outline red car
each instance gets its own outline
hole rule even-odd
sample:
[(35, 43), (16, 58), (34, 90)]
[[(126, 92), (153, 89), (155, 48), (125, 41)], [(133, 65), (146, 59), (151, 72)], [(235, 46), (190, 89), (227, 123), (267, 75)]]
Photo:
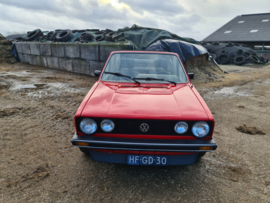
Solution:
[(181, 61), (177, 54), (165, 52), (135, 51), (119, 51), (111, 53), (102, 71), (95, 71), (95, 75), (99, 76), (98, 80), (93, 86), (84, 99), (76, 113), (75, 118), (75, 122), (76, 132), (72, 139), (72, 144), (77, 147), (83, 152), (91, 155), (92, 159), (97, 161), (135, 165), (178, 165), (191, 164), (201, 157), (207, 152), (214, 151), (217, 147), (213, 134), (215, 122), (211, 112), (202, 98), (190, 81), (194, 76), (194, 74), (187, 74)]

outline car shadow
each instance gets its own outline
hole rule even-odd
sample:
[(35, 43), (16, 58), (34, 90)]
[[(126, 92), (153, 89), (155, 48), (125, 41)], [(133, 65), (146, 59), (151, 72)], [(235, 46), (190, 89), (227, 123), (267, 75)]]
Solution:
[[(87, 159), (87, 163), (93, 173), (96, 174), (94, 180), (92, 175), (88, 180), (90, 184), (93, 180), (101, 188), (105, 187), (109, 190), (113, 188), (113, 191), (120, 195), (128, 194), (131, 196), (135, 195), (152, 197), (157, 196), (162, 197), (163, 201), (165, 196), (167, 201), (172, 201), (171, 197), (175, 200), (176, 196), (180, 198), (184, 197), (193, 196), (196, 192), (196, 198), (191, 199), (200, 201), (202, 196), (208, 196), (209, 190), (216, 190), (216, 193), (219, 194), (217, 182), (214, 181), (207, 173), (206, 161), (202, 159), (191, 165), (169, 166), (133, 166), (122, 164), (105, 163), (94, 161), (89, 157)], [(107, 193), (107, 195), (111, 195), (111, 193)]]

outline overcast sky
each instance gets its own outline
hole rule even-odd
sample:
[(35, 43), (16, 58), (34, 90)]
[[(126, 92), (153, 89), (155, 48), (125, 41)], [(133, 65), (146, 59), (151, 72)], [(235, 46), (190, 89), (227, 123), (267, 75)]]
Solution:
[(236, 16), (241, 14), (262, 13), (270, 12), (270, 0), (228, 0), (224, 1), (218, 0), (0, 0), (0, 32), (4, 35), (11, 33), (29, 31), (39, 28), (44, 31), (59, 29), (87, 29), (96, 28), (103, 29), (107, 28), (115, 30), (127, 26), (129, 27), (135, 24), (142, 26), (164, 29), (184, 37), (190, 37), (200, 41), (206, 37)]

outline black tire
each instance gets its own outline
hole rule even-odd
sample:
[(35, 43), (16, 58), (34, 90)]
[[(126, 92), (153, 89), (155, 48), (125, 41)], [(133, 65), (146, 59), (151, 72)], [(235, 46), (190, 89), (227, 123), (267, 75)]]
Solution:
[(91, 42), (95, 40), (94, 36), (91, 34), (89, 33), (85, 33), (81, 35), (80, 38), (80, 42)]
[(116, 32), (112, 31), (114, 32), (110, 32), (105, 35), (105, 41), (113, 41), (111, 42), (115, 41), (112, 39), (112, 35)]
[(244, 51), (242, 49), (238, 49), (236, 52), (237, 55), (243, 55)]
[(228, 54), (230, 59), (229, 63), (233, 63), (236, 56), (235, 52), (232, 52)]
[(223, 50), (219, 53), (223, 54), (227, 54), (227, 51), (225, 50)]
[(79, 33), (86, 32), (86, 30), (78, 30), (77, 32)]
[(47, 35), (42, 35), (44, 36), (40, 37), (39, 41), (46, 41), (47, 39)]
[(207, 153), (205, 152), (199, 152), (197, 158), (198, 159), (199, 159), (205, 155)]
[(247, 58), (251, 61), (250, 62), (256, 63), (254, 64), (259, 64), (261, 62), (260, 58), (255, 55), (251, 55)]
[(220, 64), (227, 64), (229, 62), (230, 58), (227, 54), (220, 54), (217, 59), (217, 62)]
[(246, 52), (248, 52), (252, 55), (257, 55), (257, 54), (254, 50), (250, 49)]
[(95, 37), (95, 41), (103, 41), (105, 39), (104, 35), (99, 35)]
[(266, 63), (266, 59), (265, 61), (264, 57), (260, 56), (260, 59), (261, 63)]
[(37, 29), (31, 32), (27, 33), (27, 35), (24, 39), (26, 40), (24, 41), (32, 41), (36, 39), (38, 37), (43, 36), (43, 34), (41, 30), (39, 29)]
[(225, 47), (233, 47), (235, 45), (232, 43), (227, 43)]
[(49, 37), (53, 36), (54, 32), (53, 31), (49, 31), (51, 32), (47, 33), (46, 37), (48, 38)]
[(38, 41), (41, 41), (44, 36), (40, 36), (36, 38), (32, 41), (40, 42)]
[(98, 35), (103, 34), (105, 33), (102, 31), (96, 31), (94, 34)]
[(238, 56), (236, 56), (234, 60), (234, 64), (239, 65), (241, 65), (245, 63), (246, 61), (246, 57), (242, 55)]
[(53, 32), (55, 33), (51, 36), (50, 40), (52, 41), (56, 41), (56, 37), (59, 32)]
[(249, 47), (245, 44), (241, 44), (240, 46), (245, 47)]
[(114, 31), (110, 29), (106, 29), (105, 32), (107, 33), (114, 32)]
[(99, 29), (86, 29), (86, 31), (94, 32), (101, 31)]
[(58, 32), (55, 39), (57, 40), (55, 41), (62, 42), (66, 42), (72, 39), (73, 35), (72, 31), (70, 30), (63, 30), (65, 31)]
[(72, 33), (74, 33), (78, 32), (78, 30), (72, 30)]
[(89, 155), (89, 150), (90, 149), (86, 148), (79, 147), (80, 151), (88, 155)]
[(245, 50), (243, 55), (247, 57), (250, 56), (250, 53), (246, 51)]

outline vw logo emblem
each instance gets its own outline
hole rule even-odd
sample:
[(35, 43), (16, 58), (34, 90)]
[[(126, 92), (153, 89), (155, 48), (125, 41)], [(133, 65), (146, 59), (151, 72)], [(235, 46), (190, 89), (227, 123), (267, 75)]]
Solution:
[(147, 132), (149, 129), (149, 125), (146, 123), (142, 123), (140, 126), (140, 130), (143, 132)]

